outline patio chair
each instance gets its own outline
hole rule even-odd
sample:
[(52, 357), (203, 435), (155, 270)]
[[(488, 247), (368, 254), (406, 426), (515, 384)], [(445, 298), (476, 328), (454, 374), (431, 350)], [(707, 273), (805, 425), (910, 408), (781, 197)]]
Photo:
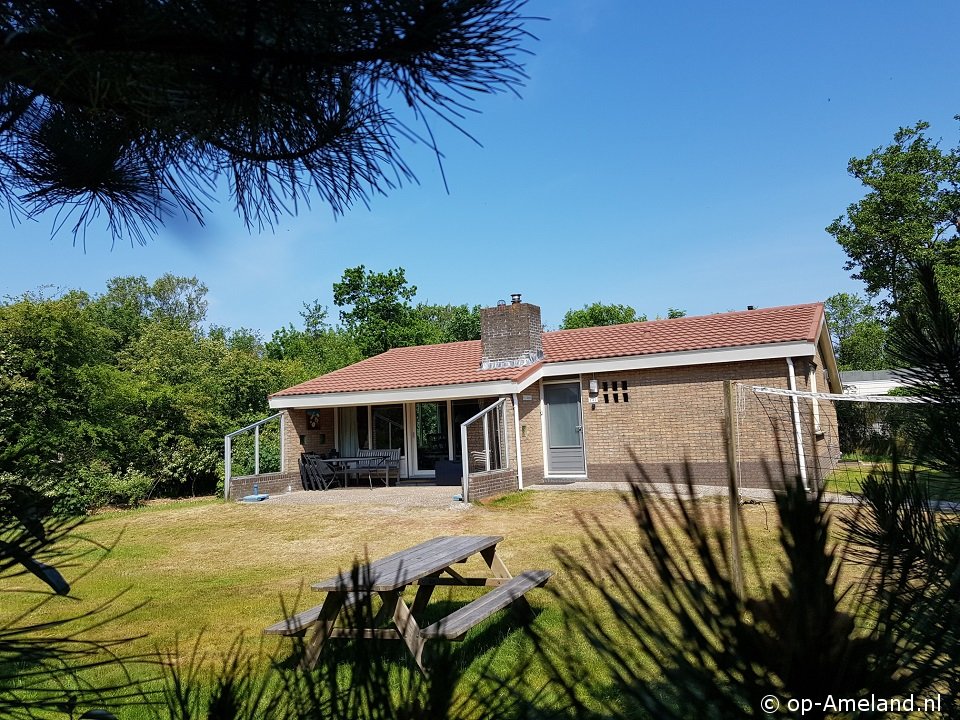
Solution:
[(299, 462), (301, 478), (304, 489), (311, 490), (327, 490), (337, 482), (336, 472), (330, 462), (315, 455), (302, 453)]
[(477, 451), (469, 451), (470, 463), (470, 468), (471, 472), (481, 472), (487, 470), (487, 463), (488, 455), (487, 451)]

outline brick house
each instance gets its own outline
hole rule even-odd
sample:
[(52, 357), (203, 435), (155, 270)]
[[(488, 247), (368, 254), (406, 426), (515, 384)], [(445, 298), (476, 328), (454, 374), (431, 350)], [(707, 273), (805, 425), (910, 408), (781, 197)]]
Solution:
[[(482, 340), (395, 349), (276, 393), (269, 398), (270, 407), (282, 413), (283, 443), (281, 483), (295, 482), (299, 453), (337, 450), (343, 457), (363, 448), (401, 448), (400, 482), (433, 482), (459, 484), (471, 500), (545, 482), (639, 480), (663, 482), (689, 464), (697, 484), (726, 484), (723, 380), (790, 389), (841, 392), (841, 386), (821, 304), (808, 304), (572, 330), (542, 332), (540, 308), (514, 297), (512, 303), (481, 310)], [(777, 439), (758, 418), (745, 417), (741, 423), (741, 483), (747, 487), (770, 484), (763, 463), (777, 460)], [(822, 478), (822, 465), (832, 468), (819, 418), (802, 418), (796, 431)]]

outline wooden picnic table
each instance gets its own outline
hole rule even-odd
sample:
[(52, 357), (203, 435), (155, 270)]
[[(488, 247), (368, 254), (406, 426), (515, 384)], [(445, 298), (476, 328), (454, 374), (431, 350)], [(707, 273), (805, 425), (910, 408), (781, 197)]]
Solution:
[[(553, 573), (547, 570), (527, 571), (513, 577), (497, 552), (497, 545), (504, 539), (500, 536), (445, 536), (435, 538), (312, 585), (312, 589), (328, 593), (321, 605), (281, 621), (266, 629), (264, 633), (304, 637), (310, 630), (312, 634), (305, 647), (304, 666), (314, 667), (326, 641), (331, 638), (376, 639), (395, 639), (403, 641), (420, 670), (426, 674), (422, 656), (426, 642), (433, 639), (460, 640), (472, 628), (497, 611), (512, 605), (530, 619), (533, 615), (524, 595), (531, 589), (544, 585)], [(427, 627), (421, 627), (419, 621), (437, 586), (487, 586), (495, 588)], [(338, 619), (355, 620), (366, 614), (343, 612), (358, 602), (369, 601), (374, 593), (383, 602), (370, 627), (337, 626)], [(480, 554), (493, 577), (466, 577), (453, 568), (476, 554)], [(411, 585), (418, 585), (412, 606), (408, 606), (403, 597), (404, 590)], [(379, 628), (380, 621), (389, 621), (390, 627)]]

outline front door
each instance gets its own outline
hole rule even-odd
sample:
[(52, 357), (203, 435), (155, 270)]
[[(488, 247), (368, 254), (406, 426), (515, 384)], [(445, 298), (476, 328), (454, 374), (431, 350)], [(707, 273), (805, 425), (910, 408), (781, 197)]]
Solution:
[(547, 475), (583, 475), (585, 471), (583, 441), (580, 382), (570, 383), (551, 383), (543, 385), (547, 441)]

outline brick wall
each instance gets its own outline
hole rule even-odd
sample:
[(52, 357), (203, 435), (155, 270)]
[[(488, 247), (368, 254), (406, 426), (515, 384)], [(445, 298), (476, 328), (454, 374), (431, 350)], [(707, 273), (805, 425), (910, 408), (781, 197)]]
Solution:
[(298, 461), (301, 453), (306, 452), (325, 453), (337, 446), (334, 431), (334, 408), (324, 408), (316, 411), (315, 427), (311, 428), (306, 410), (298, 409), (283, 410), (284, 416), (284, 453), (282, 470), (286, 472), (298, 472)]
[(229, 499), (238, 500), (245, 496), (253, 493), (253, 485), (257, 484), (259, 493), (274, 495), (302, 489), (299, 472), (289, 472), (267, 473), (254, 476), (242, 476), (231, 478)]
[[(809, 435), (814, 438), (816, 451), (813, 455), (814, 460), (815, 478), (820, 482), (824, 481), (837, 465), (840, 455), (838, 429), (835, 402), (816, 402), (819, 409), (819, 434), (816, 430), (816, 424), (812, 404), (810, 408), (809, 427)], [(825, 365), (818, 345), (812, 368), (816, 374), (816, 391), (821, 392), (832, 392), (825, 377)], [(806, 386), (808, 390), (813, 388)]]
[(485, 308), (480, 310), (482, 353), (481, 368), (516, 367), (533, 364), (543, 358), (542, 341), (542, 325), (540, 308), (532, 304), (519, 302), (490, 308)]
[[(680, 367), (607, 373), (584, 376), (584, 430), (588, 476), (592, 480), (632, 480), (664, 482), (682, 478), (687, 466), (698, 484), (723, 484), (727, 483), (723, 382), (728, 379), (755, 384), (786, 387), (786, 366), (783, 360)], [(616, 403), (602, 401), (591, 407), (587, 399), (586, 387), (595, 376), (599, 383), (627, 380), (629, 401)], [(755, 475), (754, 456), (776, 451), (775, 444), (761, 447), (743, 441), (744, 484), (752, 484)]]
[(468, 499), (470, 502), (518, 491), (517, 473), (515, 467), (507, 470), (495, 471), (469, 474)]
[[(581, 376), (584, 436), (588, 480), (669, 482), (683, 479), (688, 468), (697, 484), (727, 484), (727, 476), (723, 382), (728, 379), (746, 384), (788, 388), (787, 364), (784, 359), (588, 374)], [(778, 464), (785, 450), (792, 448), (793, 430), (789, 414), (784, 415), (779, 437), (771, 427), (771, 418), (759, 406), (746, 406), (740, 417), (740, 448), (742, 484), (747, 487), (769, 487), (772, 464), (778, 476), (795, 474), (796, 455), (785, 458), (791, 465), (782, 469)], [(521, 393), (520, 408), (525, 485), (544, 481), (539, 383)], [(826, 432), (818, 438), (814, 432), (812, 404), (802, 401), (806, 408), (801, 419), (808, 472), (810, 480), (828, 475), (835, 461), (827, 448), (836, 441)], [(597, 405), (589, 404), (589, 379), (607, 382), (609, 402), (604, 404), (602, 391)], [(796, 359), (797, 390), (808, 390), (809, 359)], [(627, 381), (629, 402), (613, 402), (612, 381)], [(821, 404), (821, 428), (835, 432), (832, 407)], [(822, 368), (819, 356), (813, 360)]]
[(523, 465), (523, 479), (525, 485), (543, 482), (544, 474), (543, 462), (542, 419), (540, 400), (540, 381), (533, 384), (518, 394), (518, 398), (520, 429), (520, 446)]
[(514, 478), (514, 484), (513, 491), (519, 488), (517, 479), (518, 457), (514, 408), (513, 400), (511, 396), (506, 396), (504, 407), (505, 415), (505, 422), (502, 429), (501, 442), (508, 451), (505, 455), (508, 455), (509, 469), (513, 472)]
[[(746, 444), (753, 451), (745, 456), (753, 461), (754, 484), (765, 485), (765, 473), (770, 472), (791, 482), (800, 475), (791, 398), (784, 396), (757, 395), (745, 393), (740, 417), (741, 457), (745, 457), (743, 448)], [(804, 465), (809, 486), (816, 487), (830, 475), (839, 459), (836, 414), (833, 402), (816, 401), (820, 420), (817, 424), (814, 402), (805, 397), (797, 400)], [(811, 374), (816, 375), (816, 389), (820, 392), (830, 391), (823, 376), (823, 362), (818, 348), (815, 357), (793, 358), (797, 391), (812, 391)], [(784, 368), (784, 379), (782, 383), (753, 383), (781, 387), (788, 386), (786, 360), (782, 360)], [(758, 466), (759, 461), (766, 462), (766, 468)]]

